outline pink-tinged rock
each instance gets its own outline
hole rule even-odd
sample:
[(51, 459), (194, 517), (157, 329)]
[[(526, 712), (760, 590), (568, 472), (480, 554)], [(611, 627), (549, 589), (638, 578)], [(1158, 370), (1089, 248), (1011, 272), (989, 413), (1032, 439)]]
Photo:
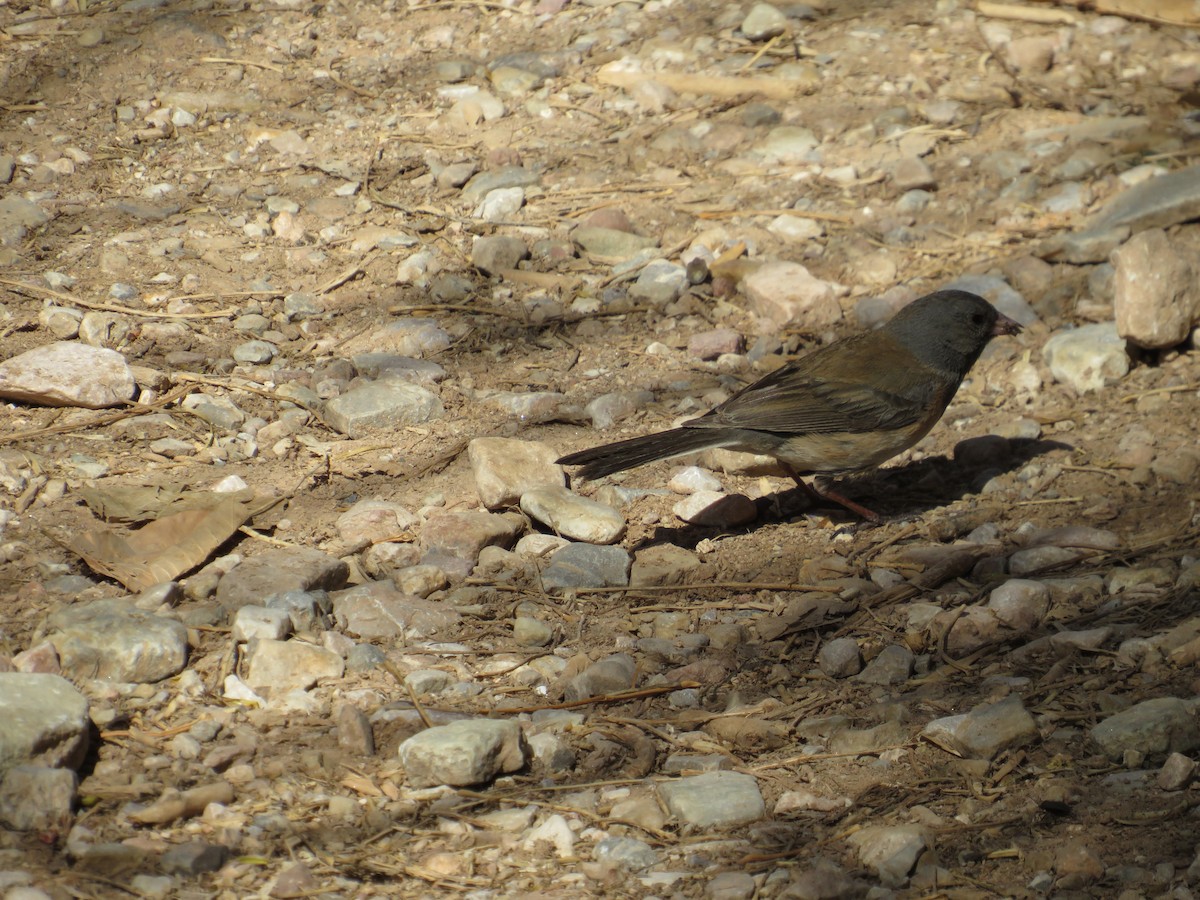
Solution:
[(1163, 229), (1151, 229), (1135, 235), (1110, 256), (1114, 266), (1114, 312), (1118, 335), (1141, 347), (1153, 349), (1172, 347), (1183, 342), (1200, 319), (1200, 255), (1190, 248), (1172, 240)]
[(733, 329), (725, 328), (718, 328), (693, 335), (688, 342), (688, 353), (693, 356), (705, 361), (714, 360), (724, 354), (734, 354), (742, 352), (744, 345), (742, 335)]
[(750, 302), (750, 308), (759, 318), (761, 327), (772, 330), (793, 326), (810, 331), (822, 331), (841, 319), (842, 313), (837, 297), (845, 290), (839, 286), (816, 278), (801, 264), (783, 261), (773, 261), (764, 264), (743, 279), (742, 288)]
[(473, 438), (468, 447), (468, 455), (481, 501), (488, 509), (516, 505), (526, 491), (540, 487), (562, 487), (565, 482), (563, 468), (554, 462), (559, 454), (546, 443), (499, 437)]
[(0, 398), (46, 406), (100, 409), (119, 405), (133, 399), (136, 389), (135, 378), (123, 356), (116, 351), (72, 342), (59, 342), (25, 352), (0, 363)]
[(461, 618), (458, 612), (448, 605), (404, 593), (387, 582), (370, 582), (332, 595), (335, 621), (340, 629), (361, 639), (408, 639), (425, 638), (437, 635), (446, 636), (457, 626)]
[(485, 546), (499, 546), (507, 549), (512, 546), (523, 527), (518, 518), (475, 510), (463, 510), (437, 514), (429, 517), (422, 530), (420, 544), (427, 554), (442, 555), (475, 561), (479, 553)]

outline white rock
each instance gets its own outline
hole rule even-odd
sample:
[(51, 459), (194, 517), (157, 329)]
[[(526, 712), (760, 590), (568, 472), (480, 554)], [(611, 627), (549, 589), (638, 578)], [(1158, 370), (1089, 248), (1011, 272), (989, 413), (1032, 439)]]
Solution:
[(468, 447), (468, 455), (480, 500), (490, 509), (516, 504), (527, 491), (542, 487), (564, 487), (565, 479), (563, 469), (555, 461), (559, 454), (546, 443), (499, 437), (483, 437), (472, 440)]
[(521, 510), (532, 518), (548, 526), (561, 536), (592, 544), (611, 544), (620, 539), (625, 529), (625, 522), (621, 513), (611, 507), (576, 495), (563, 486), (536, 488), (526, 492), (520, 499)]
[(1044, 358), (1056, 380), (1066, 384), (1079, 393), (1097, 390), (1119, 381), (1129, 372), (1130, 364), (1124, 338), (1119, 336), (1115, 323), (1099, 323), (1080, 327), (1054, 335), (1047, 341), (1043, 350)]
[(72, 342), (59, 342), (22, 353), (0, 364), (0, 398), (49, 406), (73, 406), (97, 409), (119, 405), (133, 398), (136, 390), (135, 378), (124, 357), (116, 351)]

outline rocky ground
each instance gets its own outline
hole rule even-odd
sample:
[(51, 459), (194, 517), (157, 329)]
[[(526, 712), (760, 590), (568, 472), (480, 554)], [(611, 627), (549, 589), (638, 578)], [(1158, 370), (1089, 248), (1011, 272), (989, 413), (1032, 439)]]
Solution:
[[(1190, 897), (1200, 880), (1194, 791), (1200, 615), (1196, 428), (1200, 391), (1193, 330), (1200, 318), (1200, 175), (1192, 163), (1200, 42), (1188, 27), (1050, 5), (828, 2), (775, 7), (675, 0), (348, 2), (0, 0), (0, 684), (0, 888), (6, 898), (275, 896)], [(993, 342), (932, 434), (881, 471), (841, 486), (886, 519), (872, 527), (835, 508), (814, 508), (765, 460), (722, 452), (650, 466), (595, 483), (569, 483), (553, 460), (567, 451), (667, 427), (712, 405), (794, 355), (882, 321), (909, 299), (951, 283), (983, 294), (1026, 329)]]

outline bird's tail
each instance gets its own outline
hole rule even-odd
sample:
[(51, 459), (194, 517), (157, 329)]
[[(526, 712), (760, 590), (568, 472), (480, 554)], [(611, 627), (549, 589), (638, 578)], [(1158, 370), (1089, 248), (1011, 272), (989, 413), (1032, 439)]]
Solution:
[(578, 474), (584, 478), (593, 479), (662, 459), (679, 456), (719, 446), (725, 442), (717, 430), (690, 428), (676, 428), (667, 431), (603, 445), (564, 456), (556, 461), (562, 465), (583, 466)]

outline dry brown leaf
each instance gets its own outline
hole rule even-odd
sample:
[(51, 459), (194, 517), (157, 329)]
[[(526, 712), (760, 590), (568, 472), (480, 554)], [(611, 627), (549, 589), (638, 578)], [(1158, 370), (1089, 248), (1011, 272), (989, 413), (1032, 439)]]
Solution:
[(1179, 25), (1200, 25), (1200, 4), (1194, 0), (1100, 0), (1094, 5), (1097, 12), (1122, 16), (1135, 19)]
[(250, 518), (251, 510), (233, 495), (228, 495), (224, 500), (211, 508), (189, 510), (169, 515), (125, 536), (107, 529), (98, 523), (93, 530), (73, 534), (59, 540), (76, 553), (94, 570), (115, 579), (131, 591), (139, 591), (160, 583), (170, 581), (200, 565)]

